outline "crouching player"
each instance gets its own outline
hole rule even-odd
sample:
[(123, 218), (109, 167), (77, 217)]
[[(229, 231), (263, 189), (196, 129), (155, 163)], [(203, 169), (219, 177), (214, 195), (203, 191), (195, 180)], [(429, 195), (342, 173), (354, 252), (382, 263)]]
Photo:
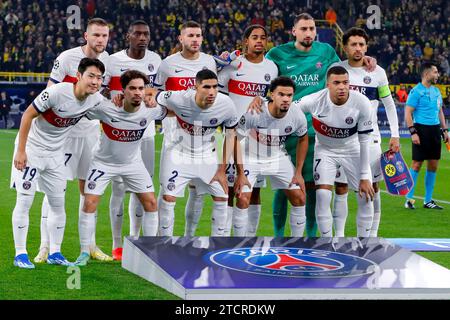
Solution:
[[(223, 236), (226, 223), (228, 190), (225, 172), (227, 162), (235, 147), (235, 130), (238, 121), (236, 108), (232, 100), (227, 96), (218, 92), (218, 81), (217, 76), (212, 70), (204, 69), (196, 73), (195, 84), (195, 90), (190, 89), (185, 91), (161, 91), (156, 98), (158, 104), (166, 107), (176, 115), (176, 131), (172, 132), (176, 139), (165, 145), (161, 157), (160, 180), (162, 197), (159, 210), (160, 219), (159, 236), (173, 236), (174, 214), (177, 197), (182, 197), (186, 186), (191, 182), (195, 185), (199, 194), (209, 193), (213, 199), (211, 236)], [(223, 147), (223, 159), (218, 166), (217, 144), (215, 140), (214, 133), (221, 124), (227, 129)], [(238, 177), (242, 172), (242, 168), (238, 168)]]
[[(237, 131), (240, 137), (245, 137), (245, 144), (243, 151), (244, 168), (251, 188), (244, 186), (245, 178), (241, 176), (235, 184), (235, 190), (238, 195), (237, 208), (233, 217), (234, 236), (246, 236), (248, 216), (248, 210), (251, 194), (251, 189), (254, 185), (258, 176), (270, 176), (272, 189), (283, 189), (292, 206), (290, 216), (291, 236), (302, 237), (304, 231), (306, 219), (305, 210), (305, 186), (301, 172), (308, 148), (307, 125), (306, 117), (302, 111), (296, 104), (292, 104), (296, 84), (288, 77), (278, 77), (271, 82), (270, 87), (271, 97), (270, 101), (262, 106), (262, 112), (254, 115), (249, 112), (245, 113), (240, 120)], [(284, 143), (291, 134), (298, 137), (296, 158), (297, 168), (293, 165), (284, 147)]]
[(87, 179), (85, 187), (85, 201), (79, 223), (79, 230), (81, 249), (81, 253), (75, 264), (81, 266), (86, 265), (89, 259), (89, 250), (90, 240), (95, 229), (95, 215), (100, 198), (110, 181), (116, 177), (121, 177), (129, 191), (135, 193), (144, 208), (143, 229), (144, 236), (156, 236), (158, 228), (158, 218), (157, 207), (152, 179), (145, 167), (140, 152), (141, 139), (146, 128), (154, 120), (162, 120), (167, 114), (167, 109), (161, 106), (153, 108), (147, 108), (143, 101), (145, 94), (145, 86), (149, 81), (146, 75), (138, 71), (130, 70), (121, 75), (120, 80), (124, 93), (123, 108), (118, 108), (110, 102), (106, 101), (96, 108), (90, 110), (86, 116), (90, 119), (99, 119), (103, 129), (99, 145), (95, 152), (87, 174)]

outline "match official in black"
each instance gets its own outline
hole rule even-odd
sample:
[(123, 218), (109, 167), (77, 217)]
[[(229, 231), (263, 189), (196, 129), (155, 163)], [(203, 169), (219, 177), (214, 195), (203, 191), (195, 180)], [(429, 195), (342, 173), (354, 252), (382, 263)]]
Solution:
[[(424, 208), (431, 209), (444, 209), (432, 200), (432, 196), (435, 184), (436, 177), (436, 173), (441, 155), (441, 136), (446, 143), (449, 138), (442, 107), (443, 101), (442, 96), (439, 90), (435, 85), (438, 81), (439, 73), (435, 64), (428, 62), (422, 63), (421, 78), (421, 82), (412, 89), (407, 99), (405, 111), (405, 120), (411, 134), (412, 144), (412, 164), (410, 170), (415, 185), (421, 167), (424, 160), (427, 160), (427, 169), (425, 177), (425, 190)], [(405, 208), (411, 209), (415, 209), (413, 199), (415, 187), (406, 195)]]

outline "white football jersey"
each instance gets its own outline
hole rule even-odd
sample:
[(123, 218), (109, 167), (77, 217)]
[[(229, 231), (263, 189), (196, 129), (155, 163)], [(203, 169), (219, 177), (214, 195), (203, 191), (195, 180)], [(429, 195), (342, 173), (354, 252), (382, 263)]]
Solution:
[(156, 100), (160, 105), (164, 106), (173, 111), (176, 115), (176, 129), (177, 133), (173, 136), (179, 137), (166, 146), (167, 150), (173, 149), (192, 157), (202, 157), (205, 155), (212, 155), (216, 148), (214, 133), (216, 132), (217, 127), (223, 124), (227, 128), (234, 128), (237, 124), (238, 120), (236, 108), (230, 98), (223, 94), (219, 93), (213, 105), (207, 109), (201, 109), (195, 101), (196, 90), (191, 89), (184, 91), (163, 91), (159, 93)]
[(316, 133), (316, 139), (315, 152), (319, 152), (325, 154), (337, 157), (359, 156), (359, 147), (358, 134), (371, 133), (373, 130), (371, 116), (371, 104), (367, 97), (357, 91), (349, 90), (349, 97), (346, 103), (339, 106), (334, 104), (330, 98), (328, 89), (324, 89), (306, 96), (294, 103), (299, 105), (303, 112), (312, 114), (312, 121), (313, 127)]
[[(50, 80), (55, 83), (66, 82), (74, 83), (78, 81), (76, 77), (80, 60), (86, 57), (81, 46), (63, 51), (55, 60), (50, 76)], [(90, 121), (82, 118), (71, 132), (71, 137), (84, 137), (89, 134), (92, 130), (99, 130), (97, 121)], [(100, 54), (101, 55), (97, 58), (106, 65), (109, 54), (105, 51)]]
[(87, 118), (100, 120), (102, 131), (99, 143), (94, 152), (93, 159), (112, 165), (132, 164), (133, 162), (142, 161), (140, 150), (140, 143), (146, 129), (151, 122), (155, 120), (161, 120), (166, 116), (167, 112), (166, 108), (159, 106), (152, 108), (147, 108), (143, 102), (140, 107), (136, 112), (130, 113), (124, 110), (124, 108), (119, 108), (109, 101), (105, 100), (102, 104), (90, 110), (86, 115)]
[(283, 118), (274, 118), (269, 111), (267, 101), (262, 106), (262, 112), (258, 114), (253, 114), (248, 112), (242, 115), (238, 125), (238, 132), (240, 136), (245, 136), (244, 144), (242, 142), (243, 154), (245, 155), (244, 162), (245, 164), (247, 156), (250, 161), (256, 160), (261, 161), (265, 160), (269, 161), (286, 156), (287, 152), (284, 148), (284, 144), (289, 135), (295, 135), (302, 138), (307, 132), (307, 121), (304, 114), (297, 104), (293, 103), (286, 114)]
[(345, 60), (335, 64), (343, 67), (348, 71), (349, 75), (350, 89), (360, 92), (370, 100), (372, 107), (372, 117), (373, 131), (371, 136), (380, 137), (378, 125), (377, 109), (378, 109), (380, 99), (390, 95), (391, 93), (389, 88), (389, 84), (385, 70), (381, 67), (377, 65), (375, 70), (371, 72), (366, 71), (363, 67), (353, 67)]
[(244, 56), (241, 56), (228, 66), (223, 68), (218, 75), (220, 91), (228, 94), (235, 104), (238, 109), (238, 113), (239, 117), (247, 111), (249, 105), (256, 96), (266, 97), (270, 84), (270, 82), (278, 76), (278, 68), (274, 62), (265, 58), (259, 63), (253, 63), (247, 60)]
[[(132, 58), (127, 55), (126, 49), (122, 50), (109, 56), (107, 60), (105, 76), (103, 86), (108, 86), (112, 98), (119, 93), (121, 93), (123, 89), (120, 82), (120, 77), (126, 70), (137, 70), (147, 75), (150, 82), (148, 87), (152, 87), (159, 67), (161, 63), (161, 59), (159, 55), (153, 51), (147, 50), (144, 57), (138, 60)], [(144, 134), (145, 137), (150, 137), (155, 135), (155, 124), (153, 120), (148, 127)]]
[(214, 59), (211, 55), (200, 52), (200, 55), (198, 59), (194, 60), (185, 59), (180, 52), (178, 52), (164, 59), (161, 64), (155, 81), (154, 86), (163, 90), (169, 90), (173, 91), (186, 90), (193, 87), (195, 84), (195, 77), (197, 73), (203, 69), (208, 69), (217, 73), (216, 63)]
[[(74, 83), (60, 83), (47, 88), (36, 97), (32, 104), (41, 115), (33, 120), (27, 142), (27, 146), (39, 154), (46, 155), (62, 150), (67, 136), (71, 133), (77, 123), (82, 119), (89, 109), (100, 104), (105, 98), (98, 92), (89, 96), (83, 101), (79, 101), (74, 94)], [(95, 134), (92, 131), (85, 134)]]

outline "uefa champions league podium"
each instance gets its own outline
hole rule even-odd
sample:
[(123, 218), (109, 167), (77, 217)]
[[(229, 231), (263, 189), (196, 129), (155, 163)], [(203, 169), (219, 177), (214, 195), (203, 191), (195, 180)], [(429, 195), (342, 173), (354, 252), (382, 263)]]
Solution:
[(125, 239), (122, 266), (127, 270), (147, 280), (184, 299), (206, 300), (309, 299), (450, 299), (450, 270), (388, 241), (381, 238), (303, 238), (239, 237), (142, 237), (135, 239), (129, 237)]

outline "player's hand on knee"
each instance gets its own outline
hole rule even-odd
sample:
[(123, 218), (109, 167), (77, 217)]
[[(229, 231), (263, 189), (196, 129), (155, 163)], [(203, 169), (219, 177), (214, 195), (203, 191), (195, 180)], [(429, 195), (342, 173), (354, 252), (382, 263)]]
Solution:
[(366, 198), (366, 202), (371, 201), (373, 201), (373, 198), (375, 193), (371, 182), (369, 181), (371, 180), (360, 180), (359, 192), (359, 196), (363, 198), (363, 194)]
[(236, 198), (240, 198), (243, 193), (244, 186), (248, 186), (249, 189), (251, 189), (251, 185), (247, 178), (244, 174), (238, 174), (236, 180), (234, 184), (234, 192), (236, 196)]
[(255, 96), (251, 103), (250, 103), (248, 107), (247, 112), (251, 112), (253, 115), (254, 113), (258, 114), (262, 112), (263, 99), (259, 96)]
[(400, 145), (399, 138), (397, 137), (391, 137), (389, 144), (389, 147), (392, 152), (396, 153), (400, 151)]
[(124, 95), (122, 93), (118, 93), (120, 94), (115, 95), (111, 101), (118, 107), (123, 107), (123, 105)]
[(303, 176), (300, 174), (296, 174), (298, 175), (294, 175), (290, 184), (289, 183), (289, 188), (294, 185), (295, 185), (299, 186), (302, 191), (305, 191), (305, 184)]
[(211, 185), (214, 181), (217, 181), (221, 186), (226, 194), (228, 194), (228, 186), (225, 172), (222, 170), (218, 170), (210, 182)]
[(15, 168), (21, 171), (26, 167), (27, 161), (27, 157), (26, 152), (17, 151), (15, 156), (14, 159), (14, 164)]

